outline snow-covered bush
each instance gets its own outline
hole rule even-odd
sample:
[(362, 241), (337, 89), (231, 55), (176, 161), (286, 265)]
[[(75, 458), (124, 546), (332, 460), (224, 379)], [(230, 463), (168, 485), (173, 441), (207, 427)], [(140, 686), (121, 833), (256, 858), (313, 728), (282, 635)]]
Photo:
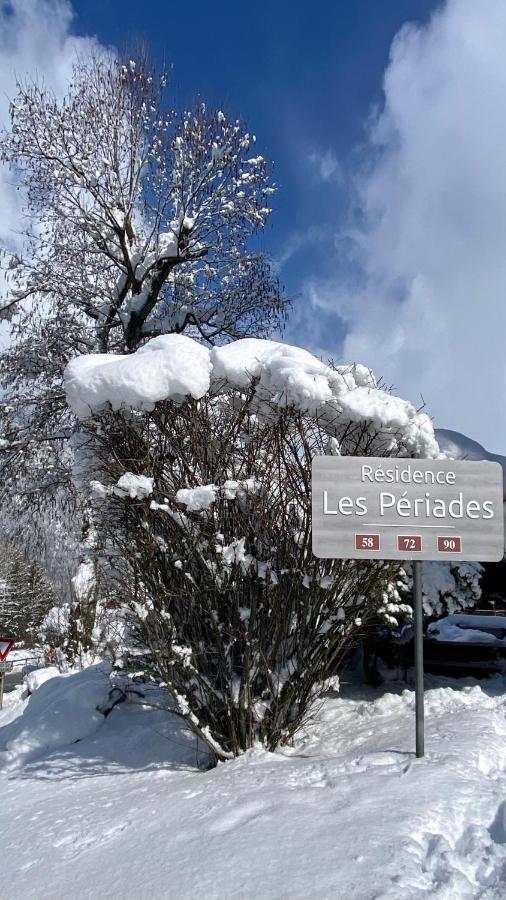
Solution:
[(41, 623), (38, 630), (38, 638), (47, 653), (51, 655), (56, 651), (61, 649), (64, 645), (68, 635), (70, 608), (69, 603), (58, 606), (53, 606), (47, 613)]
[[(481, 598), (481, 581), (483, 566), (477, 562), (460, 562), (424, 561), (422, 573), (422, 591), (424, 615), (433, 618), (474, 607)], [(396, 631), (412, 619), (413, 614), (411, 600), (413, 583), (411, 563), (406, 562), (398, 569), (398, 592), (404, 599), (404, 603), (393, 603), (391, 598), (386, 598), (385, 602), (379, 610), (381, 625), (385, 625), (391, 630)]]
[[(71, 580), (71, 602), (65, 608), (65, 617), (62, 621), (62, 630), (61, 639), (58, 645), (62, 650), (66, 663), (75, 666), (83, 666), (98, 662), (106, 657), (114, 662), (123, 651), (127, 627), (124, 606), (117, 592), (117, 584), (111, 580), (111, 570), (100, 550), (104, 537), (95, 526), (91, 538), (94, 546), (89, 559), (83, 558), (79, 565), (76, 574)], [(127, 491), (118, 489), (118, 496), (125, 497), (130, 496)], [(90, 507), (89, 513), (97, 512)]]
[(311, 460), (315, 454), (336, 453), (365, 455), (434, 456), (439, 452), (429, 419), (408, 403), (379, 388), (371, 372), (362, 366), (329, 367), (301, 349), (267, 341), (245, 339), (210, 351), (185, 336), (158, 337), (130, 356), (87, 356), (71, 361), (66, 372), (67, 397), (76, 414), (81, 417), (96, 459), (96, 477), (92, 484), (93, 503), (101, 506), (105, 548), (117, 585), (117, 594), (127, 603), (134, 642), (133, 664), (169, 686), (192, 727), (213, 746), (218, 756), (233, 755), (259, 741), (271, 748), (288, 739), (306, 717), (325, 680), (333, 674), (365, 623), (384, 609), (397, 610), (402, 601), (397, 588), (397, 567), (395, 563), (319, 560), (312, 555), (310, 510)]
[(424, 563), (423, 570), (423, 601), (425, 613), (429, 616), (440, 616), (473, 607), (481, 597), (481, 574), (484, 567), (478, 562), (461, 562), (445, 563), (433, 561)]

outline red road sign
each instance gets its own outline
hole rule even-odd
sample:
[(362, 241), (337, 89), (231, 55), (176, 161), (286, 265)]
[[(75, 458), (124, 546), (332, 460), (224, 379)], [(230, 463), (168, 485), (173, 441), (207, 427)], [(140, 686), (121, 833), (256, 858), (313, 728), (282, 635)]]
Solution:
[(3, 662), (6, 658), (11, 649), (15, 642), (14, 638), (8, 638), (0, 637), (0, 662)]

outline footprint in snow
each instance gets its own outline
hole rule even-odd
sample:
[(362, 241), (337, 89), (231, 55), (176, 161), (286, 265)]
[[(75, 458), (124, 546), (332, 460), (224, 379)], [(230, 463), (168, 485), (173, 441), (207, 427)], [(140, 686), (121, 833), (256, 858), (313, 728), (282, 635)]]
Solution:
[(270, 806), (259, 801), (252, 801), (242, 805), (240, 809), (234, 809), (214, 821), (210, 826), (210, 830), (211, 834), (223, 835), (257, 818), (263, 813), (267, 812)]
[(57, 839), (53, 844), (54, 849), (65, 848), (67, 851), (64, 856), (73, 859), (97, 845), (101, 845), (105, 842), (114, 838), (115, 835), (120, 834), (131, 825), (130, 821), (118, 823), (101, 831), (94, 833), (87, 834), (83, 831), (66, 833)]

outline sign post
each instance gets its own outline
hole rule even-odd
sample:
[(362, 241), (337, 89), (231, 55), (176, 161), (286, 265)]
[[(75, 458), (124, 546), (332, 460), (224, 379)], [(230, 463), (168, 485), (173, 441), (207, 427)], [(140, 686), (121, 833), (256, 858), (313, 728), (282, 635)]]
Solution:
[(413, 601), (414, 625), (415, 671), (415, 706), (416, 728), (416, 758), (424, 757), (424, 675), (423, 652), (423, 610), (422, 587), (422, 563), (418, 560), (414, 560), (412, 564), (413, 574)]
[(416, 757), (424, 756), (423, 614), (422, 591), (422, 560), (501, 561), (504, 555), (503, 474), (500, 464), (487, 461), (460, 461), (321, 456), (313, 459), (312, 498), (312, 530), (313, 552), (319, 558), (352, 559), (385, 559), (411, 561), (413, 569), (413, 599), (415, 638)]

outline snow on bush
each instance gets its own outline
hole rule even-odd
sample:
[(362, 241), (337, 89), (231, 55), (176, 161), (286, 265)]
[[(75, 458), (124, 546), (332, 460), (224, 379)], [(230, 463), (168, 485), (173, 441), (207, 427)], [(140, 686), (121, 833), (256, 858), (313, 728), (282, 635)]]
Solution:
[(105, 718), (96, 708), (106, 703), (110, 689), (109, 666), (103, 663), (65, 676), (56, 674), (43, 682), (45, 669), (37, 673), (38, 687), (25, 704), (22, 715), (4, 727), (1, 734), (0, 764), (9, 769), (14, 768), (50, 750), (71, 744), (95, 732)]
[(65, 371), (65, 383), (67, 398), (70, 406), (79, 418), (84, 418), (108, 404), (114, 409), (125, 407), (152, 410), (156, 402), (170, 397), (176, 399), (191, 396), (198, 400), (209, 389), (210, 377), (210, 364), (209, 351), (191, 339), (181, 334), (169, 334), (155, 337), (131, 355), (97, 354), (84, 355), (71, 360)]
[[(97, 457), (103, 453), (104, 472), (115, 482), (123, 459), (145, 458), (148, 445), (155, 460), (159, 460), (153, 499), (139, 504), (111, 495), (104, 521), (109, 545), (116, 547), (115, 572), (120, 595), (128, 601), (135, 653), (125, 664), (146, 672), (169, 687), (192, 728), (223, 758), (252, 746), (258, 740), (272, 749), (281, 741), (287, 741), (306, 716), (324, 681), (332, 675), (364, 623), (377, 613), (387, 596), (393, 605), (400, 599), (395, 586), (395, 565), (316, 560), (311, 553), (310, 468), (312, 454), (324, 452), (328, 437), (313, 421), (288, 411), (268, 422), (248, 411), (247, 402), (219, 397), (181, 405), (163, 404), (132, 429), (131, 417), (114, 417), (115, 454), (109, 454), (107, 422), (102, 419), (97, 436)], [(190, 489), (182, 486), (192, 479), (203, 483)], [(170, 438), (171, 451), (163, 454)]]
[(143, 499), (151, 495), (153, 490), (153, 478), (148, 478), (141, 475), (135, 475), (131, 472), (127, 472), (118, 479), (116, 487), (116, 492), (132, 499)]
[(188, 511), (199, 511), (207, 509), (216, 501), (217, 488), (213, 485), (203, 485), (198, 487), (188, 489), (184, 488), (180, 489), (176, 492), (176, 501), (185, 506)]
[[(481, 578), (484, 566), (477, 562), (457, 562), (425, 561), (423, 565), (422, 582), (423, 609), (426, 616), (437, 617), (474, 607), (481, 596)], [(398, 598), (393, 603), (391, 597), (385, 596), (385, 601), (379, 611), (383, 622), (388, 626), (395, 629), (411, 620), (413, 613), (411, 604), (412, 588), (412, 565), (407, 561), (398, 572)]]
[(50, 609), (44, 618), (39, 629), (38, 637), (43, 644), (52, 649), (59, 648), (63, 645), (68, 630), (69, 624), (70, 607), (68, 603), (60, 606), (55, 606)]
[(422, 585), (424, 610), (427, 615), (438, 616), (448, 613), (452, 614), (458, 610), (473, 607), (480, 598), (481, 594), (481, 588), (480, 579), (483, 568), (481, 564), (476, 562), (469, 563), (465, 562), (445, 563), (433, 561), (424, 562), (423, 571), (423, 581)]
[(155, 338), (129, 356), (91, 354), (78, 357), (68, 364), (65, 373), (67, 399), (75, 414), (82, 420), (107, 408), (118, 409), (152, 410), (157, 401), (170, 400), (180, 404), (185, 398), (201, 399), (210, 387), (214, 395), (225, 394), (255, 385), (254, 408), (260, 414), (271, 419), (274, 410), (291, 409), (321, 418), (323, 427), (331, 434), (342, 429), (343, 424), (366, 423), (372, 431), (381, 432), (384, 439), (377, 452), (424, 457), (438, 457), (439, 449), (429, 417), (417, 411), (413, 405), (379, 388), (373, 375), (362, 365), (330, 367), (303, 349), (266, 340), (246, 338), (210, 351), (192, 339), (182, 335), (172, 334)]

